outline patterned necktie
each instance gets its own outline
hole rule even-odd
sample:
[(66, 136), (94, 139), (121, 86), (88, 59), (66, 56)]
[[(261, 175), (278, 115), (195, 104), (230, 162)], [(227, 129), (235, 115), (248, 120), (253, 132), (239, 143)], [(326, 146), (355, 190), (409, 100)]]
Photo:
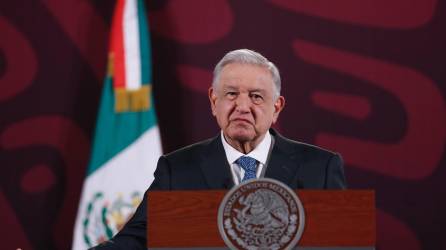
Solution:
[(242, 182), (247, 181), (245, 180), (255, 179), (256, 177), (257, 164), (257, 160), (251, 157), (245, 156), (241, 156), (241, 157), (237, 159), (236, 163), (245, 171), (244, 178), (243, 176)]

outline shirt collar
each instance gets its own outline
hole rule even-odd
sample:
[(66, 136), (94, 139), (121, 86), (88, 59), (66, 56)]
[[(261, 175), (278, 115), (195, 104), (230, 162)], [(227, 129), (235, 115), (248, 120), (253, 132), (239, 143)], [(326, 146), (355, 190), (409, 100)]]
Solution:
[[(269, 151), (271, 144), (271, 135), (269, 131), (268, 130), (263, 139), (256, 148), (246, 155), (255, 159), (260, 163), (264, 165), (266, 164), (267, 159)], [(229, 163), (232, 164), (239, 158), (245, 155), (234, 148), (228, 143), (226, 141), (224, 137), (223, 131), (221, 131), (221, 138), (224, 149)]]

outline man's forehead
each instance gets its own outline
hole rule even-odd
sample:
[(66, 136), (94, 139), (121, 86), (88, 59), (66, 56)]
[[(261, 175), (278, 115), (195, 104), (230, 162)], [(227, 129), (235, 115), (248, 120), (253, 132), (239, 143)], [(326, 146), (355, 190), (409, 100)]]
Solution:
[(259, 66), (253, 65), (246, 65), (249, 66), (255, 67), (255, 69), (243, 68), (236, 67), (226, 68), (227, 66), (234, 65), (232, 64), (225, 66), (219, 77), (219, 81), (228, 84), (237, 85), (246, 81), (264, 82), (273, 84), (272, 74), (267, 69)]

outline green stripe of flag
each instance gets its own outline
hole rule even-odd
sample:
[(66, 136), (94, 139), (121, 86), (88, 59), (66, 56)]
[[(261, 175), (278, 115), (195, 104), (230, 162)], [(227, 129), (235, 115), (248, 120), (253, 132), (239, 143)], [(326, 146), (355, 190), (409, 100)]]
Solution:
[[(91, 174), (101, 166), (133, 142), (143, 133), (152, 127), (156, 125), (157, 121), (154, 106), (152, 105), (150, 109), (146, 111), (136, 112), (115, 113), (114, 106), (114, 96), (111, 77), (105, 79), (95, 132), (95, 133), (91, 158), (87, 171), (87, 176)], [(153, 99), (151, 96), (152, 102), (153, 105)]]
[(144, 4), (143, 0), (138, 0), (137, 2), (138, 20), (140, 36), (139, 37), (140, 41), (141, 75), (141, 79), (143, 84), (152, 84), (152, 71), (151, 62), (150, 37), (148, 30), (147, 20), (145, 10)]

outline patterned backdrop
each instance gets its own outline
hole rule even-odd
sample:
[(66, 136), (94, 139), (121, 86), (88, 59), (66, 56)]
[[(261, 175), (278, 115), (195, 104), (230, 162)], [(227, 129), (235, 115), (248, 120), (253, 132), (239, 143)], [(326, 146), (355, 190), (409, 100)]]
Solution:
[[(165, 153), (216, 134), (219, 130), (211, 114), (206, 95), (214, 65), (227, 50), (246, 47), (259, 51), (278, 65), (283, 77), (283, 94), (288, 102), (276, 128), (286, 136), (339, 151), (344, 156), (349, 187), (356, 189), (370, 188), (376, 190), (378, 238), (378, 249), (394, 250), (445, 249), (446, 203), (445, 195), (446, 159), (445, 147), (446, 137), (446, 72), (446, 2), (433, 0), (242, 0), (172, 0), (168, 1), (147, 1), (153, 48), (154, 92)], [(86, 0), (17, 0), (0, 2), (0, 164), (1, 168), (0, 211), (0, 232), (3, 249), (70, 249), (73, 225), (88, 160), (105, 65), (109, 30), (114, 1)]]

